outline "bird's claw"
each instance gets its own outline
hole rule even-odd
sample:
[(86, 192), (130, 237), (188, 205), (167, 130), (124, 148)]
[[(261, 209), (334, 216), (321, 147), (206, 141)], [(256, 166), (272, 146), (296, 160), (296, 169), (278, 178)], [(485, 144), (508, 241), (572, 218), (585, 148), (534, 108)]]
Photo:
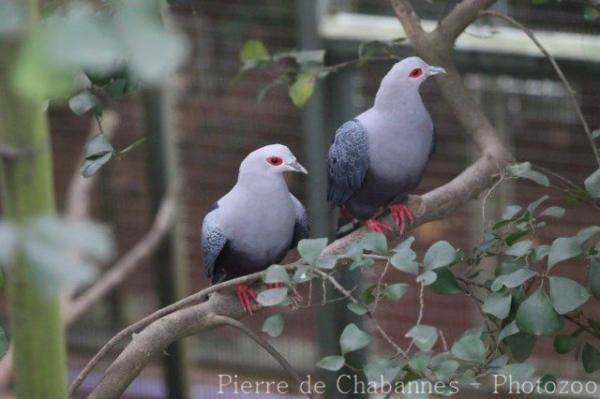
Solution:
[(394, 229), (388, 225), (383, 222), (380, 221), (375, 219), (370, 219), (365, 222), (366, 227), (371, 231), (374, 232), (384, 233), (386, 232), (390, 232)]
[(413, 223), (415, 219), (413, 212), (406, 205), (402, 204), (396, 204), (389, 207), (392, 217), (398, 227), (400, 234), (404, 233), (405, 227)]
[(240, 303), (246, 312), (252, 315), (253, 302), (256, 302), (257, 296), (255, 291), (250, 287), (246, 284), (240, 284), (237, 288), (237, 296)]

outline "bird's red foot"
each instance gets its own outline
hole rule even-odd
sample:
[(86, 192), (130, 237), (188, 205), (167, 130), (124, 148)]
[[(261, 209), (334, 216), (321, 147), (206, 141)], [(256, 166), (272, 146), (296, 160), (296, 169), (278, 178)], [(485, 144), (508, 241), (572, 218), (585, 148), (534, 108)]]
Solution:
[(367, 227), (370, 231), (375, 232), (383, 233), (392, 231), (392, 228), (388, 225), (378, 220), (374, 219), (370, 219), (365, 222), (366, 227)]
[(246, 284), (240, 284), (237, 288), (237, 296), (240, 303), (246, 312), (252, 315), (252, 305), (256, 300), (257, 296), (255, 291), (250, 287)]
[(275, 283), (267, 283), (265, 284), (268, 289), (273, 289), (282, 288), (286, 287), (286, 284), (282, 282), (277, 282)]
[(397, 226), (401, 235), (404, 231), (406, 226), (412, 224), (415, 219), (414, 215), (410, 209), (406, 205), (402, 204), (394, 204), (389, 207), (392, 216)]

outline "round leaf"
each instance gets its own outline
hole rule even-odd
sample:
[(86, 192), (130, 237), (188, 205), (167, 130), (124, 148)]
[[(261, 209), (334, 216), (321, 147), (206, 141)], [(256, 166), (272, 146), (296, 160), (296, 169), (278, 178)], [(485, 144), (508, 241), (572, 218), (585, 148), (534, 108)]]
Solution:
[(263, 323), (262, 328), (262, 332), (263, 332), (274, 338), (280, 336), (283, 331), (284, 325), (284, 320), (281, 314), (277, 314), (267, 317)]
[(491, 292), (485, 299), (484, 303), (482, 307), (483, 312), (490, 314), (501, 320), (506, 318), (510, 312), (510, 308), (512, 299), (512, 295), (509, 293), (505, 293)]
[(548, 258), (548, 270), (552, 269), (555, 265), (559, 263), (579, 256), (582, 252), (581, 244), (576, 237), (562, 237), (556, 239), (552, 244)]
[(327, 370), (332, 371), (337, 371), (341, 369), (345, 364), (345, 360), (343, 356), (328, 356), (323, 358), (317, 363), (317, 367)]
[(600, 168), (599, 168), (589, 176), (584, 181), (585, 188), (588, 194), (593, 198), (600, 198)]
[(408, 291), (409, 285), (405, 283), (396, 283), (398, 284), (393, 284), (388, 286), (385, 288), (383, 293), (386, 298), (393, 300), (397, 300), (399, 299)]
[(260, 292), (257, 296), (257, 302), (264, 306), (275, 306), (281, 303), (286, 299), (288, 292), (288, 288), (287, 287), (283, 288), (278, 288), (268, 289)]
[(454, 356), (458, 359), (470, 362), (481, 363), (485, 361), (486, 353), (485, 345), (481, 339), (481, 333), (467, 333), (457, 340), (452, 346), (451, 351)]
[(362, 349), (368, 345), (371, 341), (371, 337), (366, 333), (357, 327), (354, 323), (349, 323), (345, 328), (342, 333), (340, 337), (340, 347), (343, 354)]
[(582, 361), (584, 369), (587, 373), (592, 373), (600, 369), (600, 352), (593, 346), (588, 343), (586, 343), (583, 348), (582, 353)]
[(553, 308), (551, 303), (543, 289), (539, 288), (519, 306), (516, 317), (517, 324), (520, 330), (535, 335), (552, 335), (559, 331), (562, 327), (562, 322), (560, 318)]
[(555, 310), (562, 315), (570, 312), (580, 307), (589, 300), (590, 296), (585, 288), (575, 281), (567, 278), (559, 277), (550, 277), (550, 297)]
[(304, 261), (312, 265), (315, 265), (321, 253), (326, 246), (328, 241), (327, 238), (320, 238), (316, 239), (304, 239), (299, 241), (297, 248), (300, 255)]
[(438, 338), (438, 333), (436, 328), (431, 326), (425, 325), (419, 325), (414, 327), (406, 333), (406, 338), (411, 338), (416, 346), (423, 351), (427, 352), (431, 350), (435, 344)]
[(456, 251), (453, 246), (446, 241), (438, 241), (431, 246), (427, 251), (424, 258), (424, 265), (426, 270), (432, 270), (441, 267), (447, 266), (454, 262), (456, 258)]
[(402, 365), (398, 361), (386, 359), (381, 359), (370, 362), (366, 365), (364, 371), (365, 375), (370, 383), (376, 386), (380, 386), (383, 384), (391, 384), (396, 378), (402, 369)]

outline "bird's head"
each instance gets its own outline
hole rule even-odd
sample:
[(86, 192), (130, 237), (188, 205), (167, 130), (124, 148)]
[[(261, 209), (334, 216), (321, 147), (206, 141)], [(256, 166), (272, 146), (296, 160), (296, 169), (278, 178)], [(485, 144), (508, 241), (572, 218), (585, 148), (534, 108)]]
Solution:
[(441, 67), (429, 65), (419, 57), (414, 56), (406, 58), (396, 63), (383, 79), (381, 85), (395, 86), (399, 89), (406, 89), (410, 87), (414, 87), (418, 89), (421, 83), (431, 76), (437, 75), (442, 73), (446, 73), (445, 69)]
[(279, 144), (272, 144), (260, 148), (250, 153), (242, 162), (240, 166), (240, 174), (248, 173), (264, 175), (281, 174), (288, 171), (293, 172), (297, 172), (307, 174), (307, 170), (298, 162), (296, 158), (287, 146)]

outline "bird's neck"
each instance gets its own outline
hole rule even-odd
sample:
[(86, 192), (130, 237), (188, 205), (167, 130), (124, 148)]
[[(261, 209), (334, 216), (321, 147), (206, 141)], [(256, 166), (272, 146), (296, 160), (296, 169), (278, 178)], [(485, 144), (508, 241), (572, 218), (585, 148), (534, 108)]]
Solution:
[(287, 192), (287, 185), (282, 174), (272, 174), (266, 175), (261, 173), (249, 172), (239, 172), (237, 184), (240, 189), (251, 192), (256, 195), (271, 195), (275, 192)]
[(376, 94), (373, 108), (388, 112), (401, 112), (403, 113), (417, 111), (424, 107), (422, 99), (418, 90), (414, 90), (414, 88), (410, 88), (409, 90), (403, 90), (399, 88), (386, 86), (381, 86)]

